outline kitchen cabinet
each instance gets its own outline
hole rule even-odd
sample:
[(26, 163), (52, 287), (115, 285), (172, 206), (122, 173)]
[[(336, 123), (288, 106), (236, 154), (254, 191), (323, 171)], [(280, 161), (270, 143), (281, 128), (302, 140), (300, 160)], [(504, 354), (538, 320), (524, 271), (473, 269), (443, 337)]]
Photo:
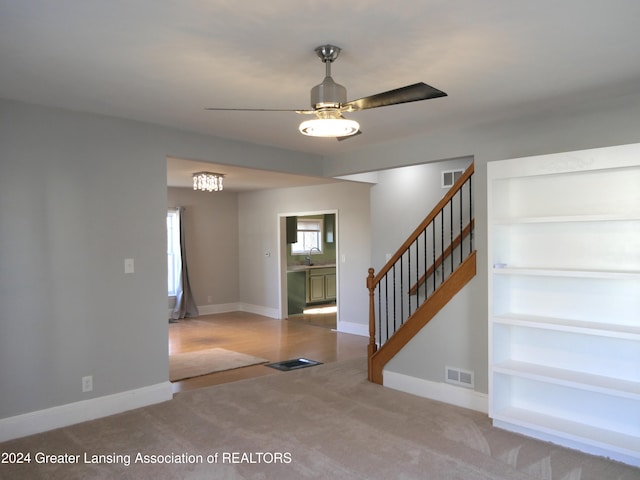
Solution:
[(335, 301), (336, 297), (336, 271), (335, 267), (329, 267), (325, 268), (315, 268), (307, 270), (307, 287), (306, 300), (308, 304), (319, 303), (325, 303)]
[(304, 271), (297, 271), (293, 272), (287, 272), (287, 289), (288, 311), (288, 315), (302, 314), (306, 303), (306, 275)]
[(297, 242), (297, 216), (286, 217), (286, 244), (292, 244)]
[(330, 244), (334, 243), (335, 233), (335, 214), (324, 214), (324, 222), (325, 242)]
[(489, 414), (496, 426), (595, 454), (607, 456), (634, 465), (640, 464), (640, 261), (640, 145), (620, 146), (493, 162), (487, 164), (488, 201), (489, 383)]

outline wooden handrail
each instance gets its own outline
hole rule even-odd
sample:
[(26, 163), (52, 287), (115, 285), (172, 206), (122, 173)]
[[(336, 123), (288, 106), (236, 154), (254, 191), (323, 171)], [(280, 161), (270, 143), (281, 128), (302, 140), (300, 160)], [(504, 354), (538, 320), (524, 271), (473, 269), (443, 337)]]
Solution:
[(470, 165), (444, 196), (436, 205), (419, 226), (413, 232), (396, 252), (391, 257), (373, 278), (371, 287), (377, 285), (380, 281), (391, 269), (396, 262), (401, 258), (404, 253), (416, 240), (439, 213), (451, 200), (458, 192), (462, 186), (474, 173), (474, 164), (473, 161)]
[(383, 384), (383, 368), (397, 353), (405, 345), (465, 286), (476, 274), (476, 251), (473, 251), (456, 269), (434, 292), (428, 301), (424, 302), (408, 321), (402, 325), (388, 341), (368, 356), (368, 380), (374, 383)]
[[(386, 363), (476, 274), (476, 253), (473, 249), (473, 241), (469, 245), (469, 254), (463, 261), (462, 254), (458, 264), (445, 279), (444, 272), (442, 282), (427, 296), (426, 290), (423, 302), (418, 306), (421, 297), (416, 297), (416, 311), (411, 312), (411, 297), (404, 297), (402, 263), (400, 263), (400, 286), (396, 288), (395, 264), (403, 261), (404, 255), (408, 253), (407, 261), (410, 266), (411, 259), (411, 248), (416, 243), (416, 256), (419, 256), (417, 243), (420, 237), (424, 234), (425, 266), (426, 270), (409, 290), (409, 295), (417, 294), (418, 290), (439, 267), (445, 264), (446, 258), (455, 254), (454, 249), (462, 245), (465, 238), (472, 235), (475, 225), (472, 215), (472, 198), (471, 177), (475, 171), (473, 162), (395, 253), (390, 258), (376, 275), (373, 268), (369, 268), (366, 284), (369, 291), (369, 319), (368, 376), (370, 381), (382, 384), (382, 371)], [(450, 245), (444, 248), (444, 223), (442, 227), (442, 245), (439, 257), (427, 268), (426, 248), (427, 230), (444, 210), (451, 203)], [(393, 299), (392, 312), (391, 336), (389, 336), (389, 317), (385, 319), (386, 339), (382, 339), (382, 332), (376, 332), (376, 290), (393, 268), (392, 295)], [(460, 232), (454, 240), (453, 215), (453, 200), (457, 195), (460, 200), (460, 211), (459, 216)], [(463, 188), (468, 181), (469, 193), (468, 223), (463, 229), (463, 206), (462, 202)], [(400, 327), (396, 322), (396, 301), (399, 297)], [(403, 306), (406, 299), (408, 303), (408, 317), (405, 317)], [(434, 223), (433, 242), (436, 243)], [(388, 302), (385, 307), (388, 315)], [(434, 258), (436, 253), (434, 244)]]
[(445, 260), (451, 253), (464, 239), (467, 236), (473, 231), (475, 222), (473, 218), (471, 221), (453, 241), (434, 262), (420, 278), (411, 288), (408, 293), (411, 295), (415, 294), (420, 286), (425, 283), (426, 279), (430, 277), (439, 266), (444, 263)]

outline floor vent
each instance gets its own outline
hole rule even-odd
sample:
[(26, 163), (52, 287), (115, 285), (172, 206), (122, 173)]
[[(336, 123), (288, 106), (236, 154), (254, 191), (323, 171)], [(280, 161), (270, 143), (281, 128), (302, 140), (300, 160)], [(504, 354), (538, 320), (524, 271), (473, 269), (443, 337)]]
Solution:
[(289, 371), (313, 366), (322, 364), (319, 362), (303, 358), (299, 358), (295, 359), (289, 360), (268, 364), (266, 366), (282, 371)]
[(445, 369), (445, 379), (446, 383), (452, 384), (469, 388), (474, 388), (474, 374), (473, 372), (456, 368), (447, 366)]

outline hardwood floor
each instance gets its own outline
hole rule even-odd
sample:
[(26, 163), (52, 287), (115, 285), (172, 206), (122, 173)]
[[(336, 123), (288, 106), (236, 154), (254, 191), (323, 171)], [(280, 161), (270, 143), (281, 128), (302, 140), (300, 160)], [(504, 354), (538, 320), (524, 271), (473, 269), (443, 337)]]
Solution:
[[(366, 337), (336, 332), (328, 328), (312, 325), (308, 319), (300, 318), (293, 320), (278, 320), (245, 312), (234, 312), (222, 314), (207, 315), (192, 319), (186, 319), (169, 325), (169, 353), (180, 353), (212, 348), (223, 348), (268, 359), (270, 363), (302, 357), (326, 363), (350, 358), (366, 356), (368, 339)], [(260, 364), (232, 370), (224, 371), (172, 383), (174, 394), (188, 390), (260, 376), (285, 373)]]

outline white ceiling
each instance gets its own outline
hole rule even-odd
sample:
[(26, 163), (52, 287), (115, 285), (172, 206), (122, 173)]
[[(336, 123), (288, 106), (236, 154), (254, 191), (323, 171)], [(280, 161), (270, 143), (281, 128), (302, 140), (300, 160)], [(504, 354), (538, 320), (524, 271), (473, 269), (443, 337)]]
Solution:
[(274, 188), (299, 187), (333, 183), (340, 181), (336, 179), (324, 177), (313, 177), (279, 172), (251, 169), (240, 167), (171, 157), (167, 157), (167, 186), (172, 187), (193, 187), (193, 173), (205, 171), (224, 175), (223, 184), (223, 190), (236, 192), (269, 189)]
[[(310, 153), (329, 154), (452, 127), (492, 121), (640, 90), (640, 3), (636, 0), (419, 0), (400, 2), (369, 0), (244, 0), (62, 0), (0, 0), (0, 97), (139, 120), (217, 136)], [(333, 67), (333, 79), (346, 86), (350, 100), (421, 81), (447, 92), (449, 97), (347, 114), (360, 122), (363, 134), (342, 142), (305, 137), (296, 130), (303, 117), (291, 112), (206, 112), (203, 107), (274, 108), (308, 108), (310, 88), (323, 80), (325, 68), (312, 50), (329, 42), (344, 49)]]

